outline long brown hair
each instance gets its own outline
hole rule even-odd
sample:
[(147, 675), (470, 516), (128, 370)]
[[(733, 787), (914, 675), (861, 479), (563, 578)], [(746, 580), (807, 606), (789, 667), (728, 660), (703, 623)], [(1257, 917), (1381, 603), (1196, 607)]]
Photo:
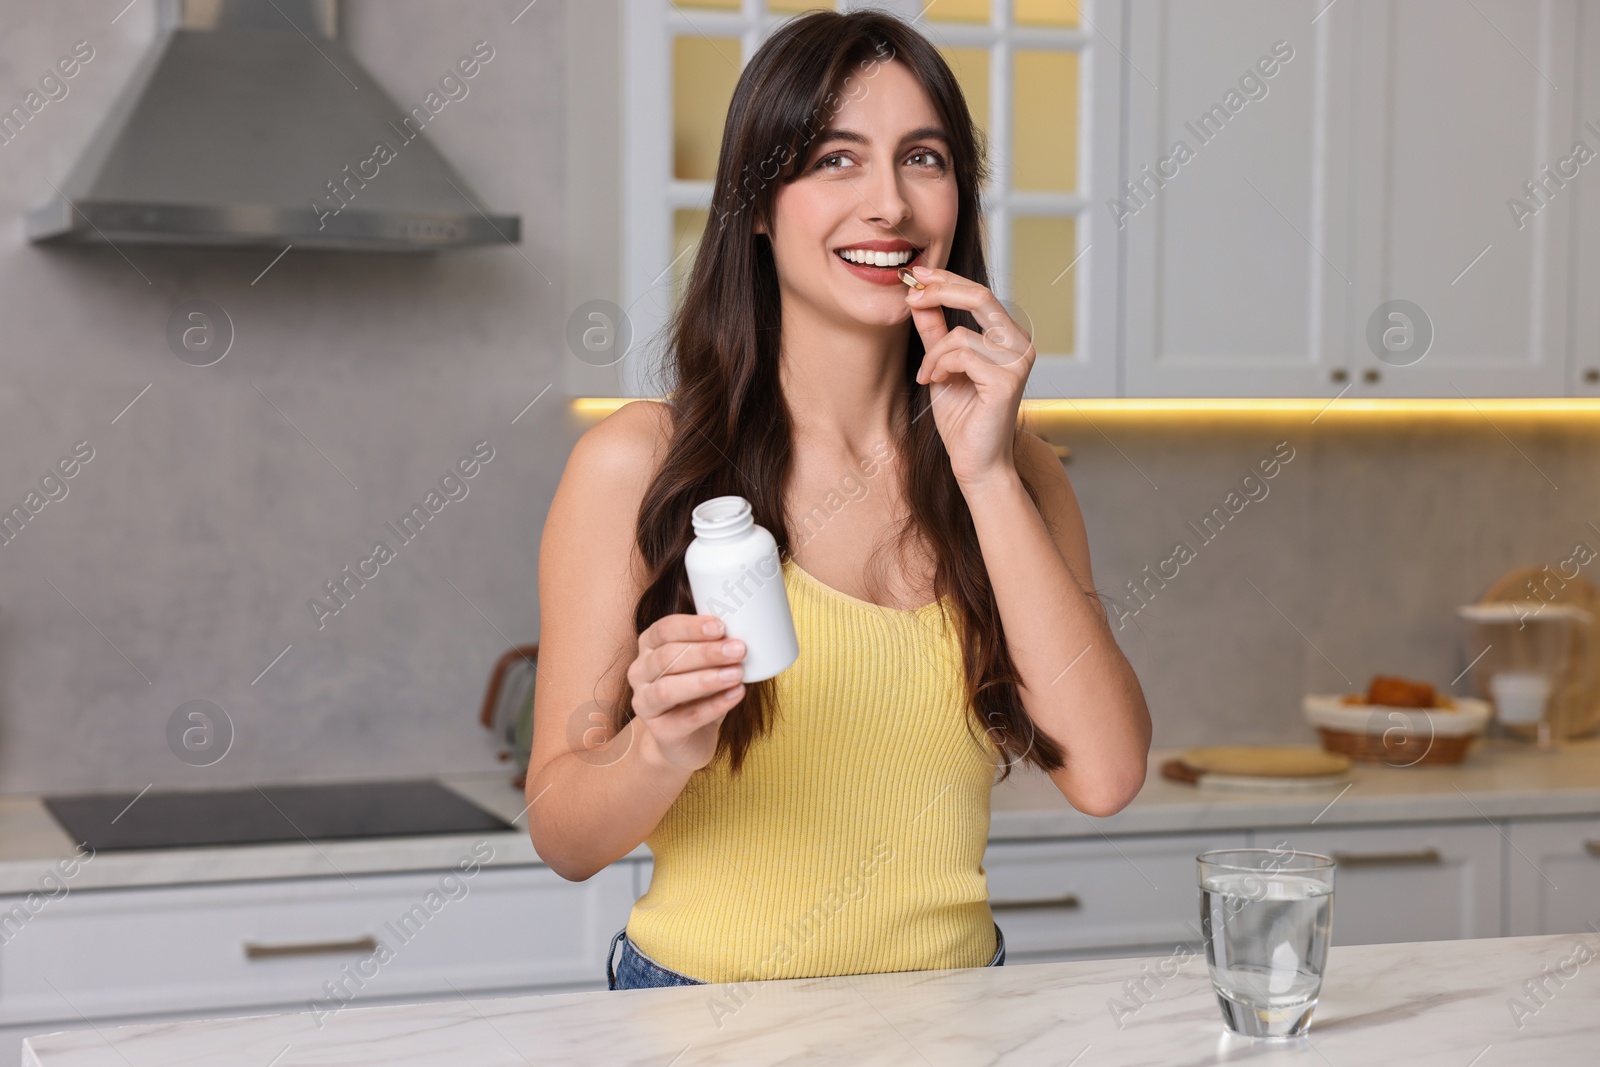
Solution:
[[(979, 194), (986, 175), (982, 145), (955, 76), (934, 47), (907, 23), (878, 11), (824, 12), (795, 17), (772, 34), (743, 69), (730, 103), (720, 150), (710, 213), (682, 301), (666, 326), (665, 395), (673, 426), (666, 459), (641, 500), (636, 536), (648, 577), (633, 614), (636, 634), (664, 615), (696, 611), (682, 559), (693, 536), (690, 511), (706, 498), (733, 493), (750, 499), (754, 520), (772, 533), (784, 558), (792, 548), (783, 503), (793, 457), (791, 423), (779, 382), (780, 292), (771, 246), (754, 224), (769, 220), (777, 185), (794, 181), (803, 171), (812, 142), (876, 63), (900, 62), (918, 79), (944, 122), (957, 183), (959, 212), (947, 269), (987, 286)], [(909, 512), (895, 533), (899, 545), (921, 538), (936, 561), (934, 594), (953, 596), (973, 721), (999, 750), (1008, 777), (1011, 765), (1024, 759), (1048, 771), (1063, 766), (1062, 749), (1030, 722), (1017, 691), (1021, 680), (1009, 654), (975, 527), (933, 418), (918, 418), (930, 404), (930, 386), (914, 381), (925, 347), (913, 329), (902, 371), (907, 407), (895, 448)], [(737, 773), (749, 748), (776, 720), (775, 684), (771, 679), (751, 684), (721, 725), (717, 752)], [(632, 717), (632, 687), (626, 683), (613, 717), (620, 726)], [(945, 309), (946, 322), (982, 332), (969, 311)]]

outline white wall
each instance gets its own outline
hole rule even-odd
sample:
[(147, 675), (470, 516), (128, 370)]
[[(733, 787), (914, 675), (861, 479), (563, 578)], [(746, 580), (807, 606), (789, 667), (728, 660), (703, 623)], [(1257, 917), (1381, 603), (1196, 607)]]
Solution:
[[(21, 215), (50, 196), (153, 37), (154, 2), (142, 0), (111, 24), (121, 5), (72, 0), (44, 5), (8, 0), (0, 8), (0, 100), (19, 98), (55, 58), (83, 39), (96, 50), (64, 99), (46, 106), (0, 156), (0, 501), (16, 502), (75, 441), (89, 440), (96, 456), (13, 542), (0, 546), (0, 790), (112, 788), (383, 775), (498, 766), (475, 717), (488, 671), (504, 646), (536, 637), (535, 559), (543, 514), (575, 434), (562, 403), (560, 344), (564, 316), (563, 5), (543, 0), (510, 25), (523, 4), (356, 0), (346, 8), (349, 45), (394, 98), (414, 100), (478, 39), (490, 41), (497, 55), (428, 132), (491, 206), (522, 214), (521, 248), (495, 247), (423, 257), (292, 251), (255, 285), (272, 252), (123, 249), (138, 271), (112, 249), (35, 247), (23, 239)], [(343, 566), (354, 562), (477, 441), (488, 439), (497, 455), (429, 527), (319, 632), (306, 604)], [(234, 349), (215, 367), (191, 368), (166, 349), (168, 311), (190, 297), (222, 304), (238, 329)], [(169, 752), (164, 731), (174, 708), (194, 698), (224, 707), (238, 735), (221, 763), (196, 770)], [(510, 419), (551, 382), (553, 389), (513, 426)], [(250, 682), (291, 642), (294, 648), (253, 686)], [(110, 421), (148, 384), (150, 388), (114, 426)]]

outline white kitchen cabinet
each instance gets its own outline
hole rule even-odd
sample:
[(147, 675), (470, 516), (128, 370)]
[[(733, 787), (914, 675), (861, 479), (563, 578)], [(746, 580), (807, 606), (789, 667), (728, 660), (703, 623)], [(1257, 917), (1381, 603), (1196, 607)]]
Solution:
[(1513, 936), (1541, 933), (1590, 933), (1600, 921), (1600, 818), (1514, 821), (1508, 828), (1507, 883), (1507, 934)]
[[(1574, 396), (1600, 398), (1600, 299), (1595, 298), (1600, 292), (1600, 183), (1592, 179), (1600, 176), (1600, 157), (1583, 167), (1584, 177), (1568, 189), (1579, 206), (1577, 213), (1573, 319), (1574, 323), (1573, 354), (1569, 391)], [(1600, 13), (1591, 2), (1580, 16), (1580, 69), (1589, 75), (1581, 79), (1578, 118), (1580, 123), (1594, 122), (1600, 128), (1600, 79), (1588, 72), (1600, 71)], [(1576, 135), (1600, 153), (1600, 132), (1582, 124)]]
[[(1356, 76), (1354, 258), (1350, 271), (1354, 299), (1347, 343), (1354, 360), (1351, 396), (1559, 396), (1568, 392), (1569, 259), (1576, 193), (1600, 162), (1581, 167), (1571, 160), (1569, 178), (1549, 183), (1543, 207), (1523, 189), (1570, 154), (1578, 129), (1575, 107), (1578, 13), (1576, 0), (1482, 0), (1474, 5), (1447, 0), (1375, 0), (1348, 7), (1355, 23)], [(1424, 357), (1410, 365), (1418, 349), (1379, 360), (1366, 340), (1368, 318), (1379, 305), (1399, 298), (1415, 303), (1431, 321), (1433, 340)], [(1513, 197), (1526, 203), (1532, 212), (1512, 214)]]
[(1272, 0), (1229, 0), (1204, 4), (1144, 3), (1130, 6), (1127, 177), (1137, 188), (1124, 198), (1123, 234), (1127, 243), (1125, 319), (1125, 395), (1184, 397), (1333, 396), (1340, 387), (1332, 378), (1346, 369), (1347, 324), (1352, 296), (1349, 204), (1351, 171), (1352, 5), (1334, 5), (1312, 24), (1313, 5)]
[(649, 888), (653, 872), (653, 858), (647, 858), (633, 864), (634, 890), (635, 899), (642, 897)]
[(1339, 862), (1335, 876), (1332, 943), (1349, 945), (1500, 936), (1501, 932), (1501, 835), (1495, 824), (1485, 821), (1378, 827), (1262, 830), (1252, 834), (1256, 848), (1288, 847), (1331, 856)]
[(634, 899), (632, 863), (607, 867), (585, 883), (569, 883), (544, 866), (483, 867), (468, 879), (453, 871), (80, 891), (50, 903), (0, 948), (0, 1024), (160, 1015), (167, 1012), (282, 1005), (308, 1010), (337, 1006), (332, 983), (340, 1000), (386, 997), (424, 999), (462, 992), (551, 988), (604, 988), (604, 947)]
[(1195, 855), (1208, 849), (1246, 847), (1245, 833), (1194, 835), (1142, 835), (1088, 840), (990, 843), (984, 858), (992, 912), (1005, 936), (1008, 962), (1028, 963), (1094, 956), (1110, 957), (1201, 941)]
[[(1232, 0), (1202, 5), (1151, 3), (1131, 7), (1127, 176), (1148, 193), (1127, 219), (1124, 392), (1128, 396), (1322, 396), (1379, 397), (1600, 396), (1600, 323), (1593, 308), (1580, 311), (1578, 369), (1568, 357), (1569, 267), (1576, 201), (1595, 167), (1568, 160), (1577, 136), (1599, 151), (1600, 138), (1579, 128), (1575, 97), (1579, 45), (1577, 0), (1489, 0), (1469, 6), (1450, 0), (1374, 0), (1363, 5)], [(1600, 227), (1585, 227), (1578, 305), (1597, 289)], [(1281, 40), (1294, 55), (1247, 95), (1238, 81)], [(1545, 181), (1545, 166), (1569, 173), (1537, 201), (1523, 183)], [(1422, 311), (1396, 320), (1381, 305), (1407, 300)], [(1181, 139), (1194, 155), (1157, 172)], [(1600, 60), (1595, 28), (1585, 26), (1587, 55)], [(1369, 342), (1369, 321), (1400, 350)], [(1530, 204), (1531, 213), (1513, 216), (1512, 197)], [(1200, 121), (1215, 104), (1223, 108), (1204, 130)]]

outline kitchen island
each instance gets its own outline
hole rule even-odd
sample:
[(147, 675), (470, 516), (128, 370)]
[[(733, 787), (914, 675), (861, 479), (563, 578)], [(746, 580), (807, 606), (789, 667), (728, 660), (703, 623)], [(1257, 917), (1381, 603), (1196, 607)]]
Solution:
[(1202, 958), (1182, 949), (1169, 956), (623, 991), (487, 999), (460, 997), (428, 1004), (345, 1008), (326, 1016), (298, 1013), (140, 1025), (29, 1037), (22, 1062), (33, 1067), (125, 1067), (129, 1064), (197, 1063), (213, 1067), (261, 1067), (266, 1064), (605, 1064), (687, 1067), (703, 1064), (1045, 1065), (1198, 1065), (1245, 1059), (1260, 1064), (1395, 1064), (1467, 1067), (1590, 1065), (1600, 1061), (1600, 936), (1590, 934), (1336, 947), (1308, 1038), (1253, 1043), (1224, 1033)]

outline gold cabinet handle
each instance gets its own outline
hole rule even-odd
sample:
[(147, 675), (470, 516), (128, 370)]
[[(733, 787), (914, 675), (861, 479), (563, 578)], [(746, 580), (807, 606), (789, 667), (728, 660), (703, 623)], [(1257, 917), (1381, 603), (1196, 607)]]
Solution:
[(1440, 865), (1444, 859), (1436, 848), (1426, 848), (1421, 850), (1410, 852), (1380, 853), (1370, 853), (1366, 854), (1333, 852), (1332, 857), (1337, 865), (1349, 867), (1377, 867), (1419, 865)]
[(1078, 910), (1081, 906), (1079, 898), (1074, 894), (1069, 893), (1059, 897), (1031, 899), (990, 901), (991, 911), (1012, 911), (1049, 909)]
[(259, 944), (246, 941), (243, 946), (245, 954), (249, 959), (353, 953), (368, 954), (376, 951), (378, 946), (374, 937), (368, 935), (359, 938), (337, 941), (273, 944)]
[(1588, 853), (1598, 859), (1600, 859), (1600, 841), (1586, 841), (1584, 847)]

